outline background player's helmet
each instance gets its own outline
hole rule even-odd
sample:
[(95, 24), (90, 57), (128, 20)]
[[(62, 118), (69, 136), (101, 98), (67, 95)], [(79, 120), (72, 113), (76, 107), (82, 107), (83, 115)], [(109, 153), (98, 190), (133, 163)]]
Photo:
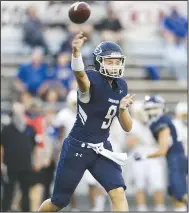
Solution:
[(77, 91), (76, 90), (72, 90), (68, 93), (67, 97), (66, 102), (67, 100), (67, 103), (70, 108), (76, 108), (77, 100)]
[(148, 116), (150, 118), (158, 116), (164, 113), (165, 107), (165, 101), (161, 96), (157, 95), (153, 95), (151, 96), (146, 96), (145, 98), (144, 105), (144, 109)]
[(187, 102), (179, 102), (176, 107), (175, 110), (175, 114), (177, 118), (181, 120), (186, 124), (187, 124)]
[[(94, 57), (94, 61), (95, 69), (99, 71), (102, 75), (112, 78), (119, 78), (123, 76), (124, 72), (126, 59), (120, 46), (115, 43), (110, 41), (106, 41), (99, 44), (95, 49), (93, 53)], [(105, 58), (119, 58), (120, 60), (120, 65), (112, 66), (105, 66), (104, 61)]]

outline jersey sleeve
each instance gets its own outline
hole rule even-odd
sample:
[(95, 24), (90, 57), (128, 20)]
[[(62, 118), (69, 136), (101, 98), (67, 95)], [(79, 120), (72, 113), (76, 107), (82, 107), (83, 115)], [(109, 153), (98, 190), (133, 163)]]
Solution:
[(94, 84), (96, 79), (96, 74), (95, 76), (96, 72), (95, 74), (96, 71), (91, 70), (87, 70), (85, 71), (88, 77), (90, 82), (93, 84)]
[(169, 127), (169, 121), (165, 118), (167, 117), (161, 117), (160, 119), (155, 122), (151, 125), (151, 129), (154, 134), (157, 134), (164, 129)]
[(90, 82), (90, 87), (89, 91), (88, 91), (84, 93), (82, 93), (78, 88), (78, 96), (79, 100), (83, 103), (89, 103), (92, 92), (92, 88), (94, 87), (95, 81), (95, 76), (94, 72), (96, 71), (88, 70), (86, 71), (85, 71), (87, 75)]

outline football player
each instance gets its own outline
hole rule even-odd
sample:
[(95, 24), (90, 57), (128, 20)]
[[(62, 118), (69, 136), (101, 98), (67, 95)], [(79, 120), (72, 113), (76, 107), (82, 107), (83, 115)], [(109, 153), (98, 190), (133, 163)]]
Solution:
[(74, 37), (72, 44), (72, 60), (71, 64), (78, 86), (77, 115), (76, 121), (69, 135), (64, 141), (57, 169), (53, 193), (51, 198), (43, 202), (38, 210), (43, 212), (50, 211), (57, 211), (68, 205), (71, 197), (74, 192), (84, 173), (88, 169), (93, 176), (106, 190), (112, 202), (112, 209), (115, 211), (128, 211), (128, 206), (125, 191), (126, 188), (122, 174), (121, 166), (121, 161), (116, 161), (121, 155), (115, 155), (112, 151), (111, 143), (107, 140), (109, 136), (109, 130), (113, 117), (118, 116), (121, 127), (126, 131), (130, 131), (132, 127), (132, 121), (128, 109), (129, 105), (133, 103), (134, 95), (127, 95), (127, 83), (121, 77), (123, 76), (125, 67), (125, 57), (120, 46), (112, 42), (103, 42), (98, 45), (94, 52), (94, 60), (95, 70), (85, 70), (81, 54), (81, 49), (86, 39), (81, 31)]
[[(130, 164), (126, 168), (126, 175), (131, 171), (129, 167), (131, 166), (132, 171), (131, 173), (135, 188), (135, 194), (137, 206), (137, 211), (147, 211), (146, 192), (150, 193), (153, 195), (155, 206), (155, 211), (165, 211), (164, 200), (165, 179), (164, 172), (164, 167), (165, 163), (163, 158), (156, 158), (145, 161), (130, 161)], [(148, 153), (154, 152), (157, 148), (157, 144), (147, 124), (146, 123), (147, 119), (143, 107), (143, 101), (135, 101), (131, 108), (131, 113), (133, 120), (133, 127), (131, 131), (127, 135), (127, 145), (130, 149), (129, 153), (128, 153), (131, 159), (133, 154), (137, 152)]]
[(184, 151), (183, 145), (178, 136), (178, 133), (171, 117), (166, 114), (165, 109), (165, 101), (161, 96), (157, 95), (149, 96), (145, 97), (144, 108), (147, 114), (149, 119), (149, 125), (154, 137), (158, 143), (158, 150), (150, 154), (135, 153), (134, 160), (139, 160), (150, 159), (163, 156), (166, 156), (166, 158), (168, 169), (168, 194), (172, 197), (173, 201), (174, 209), (176, 211), (186, 211), (186, 205), (188, 201), (187, 198), (187, 185), (186, 181), (187, 171), (187, 162), (186, 157)]

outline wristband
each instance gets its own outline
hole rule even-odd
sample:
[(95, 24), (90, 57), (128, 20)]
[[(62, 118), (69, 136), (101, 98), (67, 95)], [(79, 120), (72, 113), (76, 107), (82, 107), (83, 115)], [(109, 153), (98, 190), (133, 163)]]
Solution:
[(78, 58), (74, 58), (73, 53), (72, 55), (71, 66), (72, 70), (77, 72), (78, 71), (84, 71), (84, 65), (83, 60), (81, 54), (80, 55)]
[(120, 106), (119, 110), (121, 111), (125, 111), (129, 109), (127, 108), (130, 106), (123, 106), (125, 107)]

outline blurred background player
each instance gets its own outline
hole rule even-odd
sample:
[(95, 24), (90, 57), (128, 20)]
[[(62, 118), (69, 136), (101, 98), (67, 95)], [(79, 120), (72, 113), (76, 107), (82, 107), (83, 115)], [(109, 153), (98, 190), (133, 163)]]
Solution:
[[(146, 198), (147, 193), (153, 196), (155, 208), (153, 209), (156, 211), (165, 211), (164, 199), (165, 177), (164, 158), (160, 158), (158, 159), (151, 159), (147, 161), (142, 161), (138, 162), (134, 161), (129, 161), (130, 165), (127, 165), (131, 168), (132, 174), (132, 179), (134, 183), (135, 192), (137, 207), (137, 211), (146, 211), (148, 210)], [(146, 115), (143, 109), (143, 105), (142, 101), (135, 101), (131, 108), (131, 114), (133, 118), (133, 127), (131, 132), (127, 133), (127, 146), (129, 150), (129, 156), (131, 156), (135, 153), (138, 152), (146, 154), (154, 151), (157, 149), (157, 145), (149, 128), (147, 124), (147, 120)], [(126, 169), (127, 173), (131, 170)]]
[[(68, 95), (67, 98), (67, 107), (59, 111), (55, 118), (53, 122), (54, 127), (59, 129), (59, 152), (61, 151), (61, 147), (64, 140), (68, 135), (74, 124), (76, 120), (77, 106), (77, 91), (75, 90), (71, 90)], [(83, 178), (88, 185), (89, 189), (88, 194), (89, 192), (89, 199), (91, 207), (91, 211), (102, 211), (104, 210), (105, 196), (103, 191), (100, 187), (98, 183), (88, 170), (86, 171), (83, 177)], [(78, 211), (77, 206), (76, 197), (74, 193), (73, 195), (70, 204), (72, 212), (73, 211)]]
[(187, 187), (186, 177), (187, 175), (187, 162), (186, 157), (184, 151), (183, 144), (180, 139), (176, 128), (171, 117), (166, 114), (165, 109), (165, 101), (161, 96), (157, 95), (153, 95), (151, 96), (146, 96), (144, 106), (144, 108), (148, 116), (148, 123), (150, 127), (152, 133), (158, 144), (157, 150), (153, 152), (150, 152), (147, 154), (143, 152), (136, 152), (134, 156), (136, 161), (154, 158), (165, 156), (167, 161), (168, 171), (168, 194), (172, 197), (173, 201), (174, 209), (176, 211), (184, 211), (188, 210), (186, 206), (188, 202)]

